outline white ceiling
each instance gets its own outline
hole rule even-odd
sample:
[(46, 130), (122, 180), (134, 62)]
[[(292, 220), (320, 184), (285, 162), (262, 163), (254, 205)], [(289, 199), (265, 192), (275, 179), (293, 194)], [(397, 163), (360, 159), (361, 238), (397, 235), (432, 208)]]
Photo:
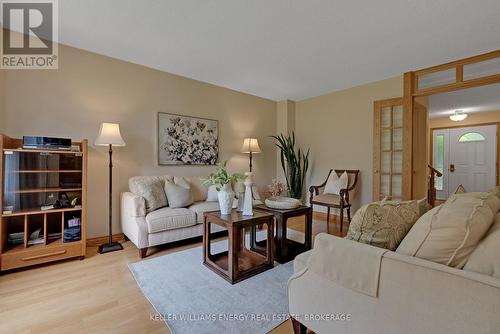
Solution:
[(500, 48), (500, 0), (380, 0), (376, 1), (350, 0), (229, 0), (60, 0), (59, 5), (59, 36), (62, 43), (169, 72), (275, 100), (289, 99), (298, 100), (398, 75), (406, 71), (418, 69), (482, 53)]
[(453, 114), (455, 110), (462, 110), (468, 114), (481, 112), (498, 111), (500, 110), (500, 84), (495, 84), (467, 89), (454, 91), (446, 93), (431, 95), (429, 98), (429, 103), (428, 110), (430, 118), (445, 117)]

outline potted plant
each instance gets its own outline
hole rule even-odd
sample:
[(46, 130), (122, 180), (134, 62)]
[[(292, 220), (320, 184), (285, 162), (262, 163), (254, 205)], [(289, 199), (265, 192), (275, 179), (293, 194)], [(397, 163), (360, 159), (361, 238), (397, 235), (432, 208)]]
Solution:
[(302, 192), (306, 174), (309, 166), (308, 155), (309, 157), (309, 148), (305, 154), (300, 148), (295, 152), (295, 135), (293, 131), (292, 134), (275, 136), (271, 137), (277, 140), (276, 145), (281, 150), (280, 154), (282, 169), (283, 169), (290, 197), (301, 200), (302, 196)]
[(244, 174), (239, 173), (235, 173), (231, 175), (227, 172), (226, 166), (228, 165), (226, 160), (223, 164), (217, 164), (214, 173), (209, 174), (207, 178), (202, 181), (205, 186), (214, 186), (218, 192), (218, 197), (221, 214), (225, 215), (230, 214), (235, 196), (234, 191), (233, 193), (231, 184), (245, 178)]

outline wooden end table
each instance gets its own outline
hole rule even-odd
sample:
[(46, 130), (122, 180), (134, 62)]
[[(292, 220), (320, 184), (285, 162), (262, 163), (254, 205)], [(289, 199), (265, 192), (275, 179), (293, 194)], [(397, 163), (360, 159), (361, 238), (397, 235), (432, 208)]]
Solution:
[[(203, 240), (203, 264), (232, 284), (236, 283), (273, 267), (273, 250), (274, 218), (272, 214), (261, 212), (254, 212), (254, 216), (245, 216), (233, 210), (230, 215), (222, 215), (220, 211), (208, 212), (204, 213)], [(261, 224), (267, 224), (268, 243), (265, 252), (261, 250), (257, 252), (245, 246), (245, 228), (253, 228)], [(211, 224), (215, 224), (223, 227), (228, 230), (228, 250), (217, 254), (211, 254)]]
[[(280, 263), (285, 263), (291, 261), (299, 254), (309, 250), (312, 248), (312, 207), (302, 206), (292, 209), (285, 209), (283, 210), (270, 208), (264, 205), (258, 205), (254, 207), (254, 212), (263, 212), (273, 214), (276, 220), (276, 234), (274, 242), (274, 256), (276, 261)], [(287, 220), (292, 217), (297, 217), (299, 216), (305, 216), (305, 242), (301, 243), (287, 238)], [(256, 229), (254, 225), (251, 232), (251, 248), (258, 252), (263, 252), (267, 246), (267, 240), (256, 241)]]

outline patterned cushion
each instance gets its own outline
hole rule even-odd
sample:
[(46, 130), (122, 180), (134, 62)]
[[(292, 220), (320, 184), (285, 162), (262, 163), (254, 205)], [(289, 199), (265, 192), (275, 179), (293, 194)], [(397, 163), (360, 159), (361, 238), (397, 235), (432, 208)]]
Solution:
[(195, 213), (192, 211), (185, 208), (172, 208), (167, 207), (156, 210), (146, 215), (146, 221), (148, 228), (148, 233), (155, 233), (164, 231), (174, 229), (185, 227), (192, 226), (196, 224)]
[(354, 216), (350, 225), (346, 238), (352, 240), (391, 250), (395, 250), (419, 217), (417, 201), (397, 202), (388, 201), (386, 202), (382, 201), (365, 205), (358, 210)]
[(129, 179), (129, 185), (130, 191), (136, 195), (143, 197), (145, 199), (146, 207), (146, 212), (150, 212), (162, 207), (164, 207), (168, 205), (167, 199), (163, 187), (164, 181), (161, 177), (149, 176), (137, 176)]

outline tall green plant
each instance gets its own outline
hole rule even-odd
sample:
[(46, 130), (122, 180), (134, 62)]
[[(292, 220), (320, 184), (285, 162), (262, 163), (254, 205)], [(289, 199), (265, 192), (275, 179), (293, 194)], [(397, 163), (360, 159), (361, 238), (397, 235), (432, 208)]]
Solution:
[(277, 140), (276, 145), (280, 150), (281, 163), (286, 180), (290, 195), (291, 198), (302, 199), (302, 192), (306, 175), (309, 165), (308, 156), (309, 158), (309, 148), (306, 153), (299, 148), (295, 152), (295, 135), (293, 131), (292, 134), (275, 136), (270, 136)]

